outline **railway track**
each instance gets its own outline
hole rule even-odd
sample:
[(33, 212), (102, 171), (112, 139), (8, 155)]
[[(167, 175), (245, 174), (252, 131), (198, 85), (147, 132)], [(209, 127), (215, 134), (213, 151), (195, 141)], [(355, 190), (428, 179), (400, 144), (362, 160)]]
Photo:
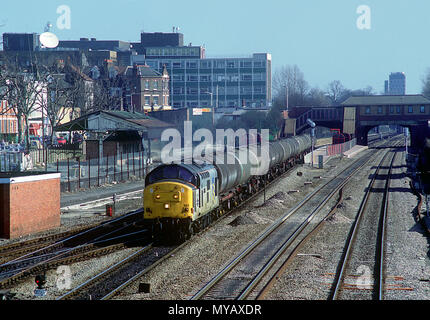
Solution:
[[(97, 299), (106, 300), (112, 298), (134, 282), (143, 276), (160, 263), (167, 259), (173, 254), (189, 243), (192, 239), (179, 245), (171, 246), (168, 250), (161, 253), (157, 253), (157, 259), (153, 259), (152, 255), (149, 251), (157, 249), (151, 245), (144, 251), (136, 253), (130, 255), (118, 263), (106, 269), (84, 283), (60, 297), (59, 300), (78, 299)], [(246, 199), (234, 206), (223, 215), (216, 220), (220, 221), (251, 201), (266, 190), (261, 189)], [(117, 278), (123, 280), (115, 281), (116, 285), (110, 286), (110, 288), (100, 289), (100, 285), (108, 275), (112, 278)], [(265, 188), (268, 188), (290, 172), (295, 167), (293, 167), (271, 180), (266, 182)], [(138, 265), (147, 267), (137, 271), (128, 271), (129, 265), (136, 260), (140, 261)], [(214, 224), (210, 224), (205, 230), (211, 227)], [(154, 261), (149, 264), (145, 260)], [(99, 292), (105, 292), (101, 295)], [(123, 274), (127, 275), (124, 278)]]
[(291, 246), (294, 241), (317, 215), (327, 204), (329, 200), (333, 198), (357, 171), (361, 169), (371, 158), (360, 158), (344, 171), (310, 194), (295, 207), (287, 213), (273, 225), (269, 228), (256, 240), (246, 248), (209, 282), (192, 297), (193, 300), (202, 299), (244, 299), (248, 297), (264, 276), (275, 264), (278, 260)]
[[(36, 246), (37, 250), (31, 251), (33, 244), (26, 243), (24, 247), (13, 248), (3, 252), (9, 252), (9, 256), (13, 258), (0, 265), (0, 288), (6, 288), (30, 276), (38, 274), (60, 265), (83, 260), (102, 255), (124, 248), (132, 243), (148, 240), (147, 230), (141, 230), (137, 225), (139, 221), (142, 210), (140, 209), (128, 214), (77, 233), (52, 243), (52, 239), (47, 240), (47, 244), (42, 246)], [(15, 253), (21, 251), (30, 252), (21, 256), (17, 257)]]
[[(289, 259), (284, 262), (262, 289), (260, 283), (263, 278), (277, 263), (281, 256), (286, 255), (287, 251), (293, 249), (290, 259), (297, 253), (298, 249), (320, 226), (324, 221), (334, 213), (339, 202), (342, 198), (342, 189), (353, 175), (368, 162), (371, 158), (360, 158), (338, 176), (334, 178), (310, 194), (295, 207), (284, 215), (281, 219), (265, 231), (258, 239), (253, 242), (237, 256), (210, 281), (193, 296), (191, 300), (204, 299), (240, 299), (253, 298), (262, 299), (278, 277), (285, 269)], [(339, 200), (330, 211), (304, 239), (294, 249), (293, 243), (311, 222), (334, 195), (339, 192)], [(310, 201), (317, 193), (316, 200)], [(290, 216), (294, 213), (296, 218)], [(297, 217), (302, 217), (298, 222)]]
[(330, 299), (334, 300), (347, 299), (375, 299), (382, 300), (384, 292), (384, 270), (385, 234), (389, 200), (389, 193), (391, 172), (396, 156), (397, 150), (386, 153), (376, 169), (365, 195), (362, 201), (346, 244), (344, 253), (341, 260), (334, 280)]

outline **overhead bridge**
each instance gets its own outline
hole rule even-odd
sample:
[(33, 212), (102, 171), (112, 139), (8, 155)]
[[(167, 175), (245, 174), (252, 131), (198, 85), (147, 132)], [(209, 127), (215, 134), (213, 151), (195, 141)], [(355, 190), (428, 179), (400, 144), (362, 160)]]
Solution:
[(351, 136), (357, 138), (357, 143), (361, 145), (367, 145), (367, 136), (370, 129), (382, 125), (396, 125), (409, 128), (411, 139), (411, 148), (418, 150), (422, 148), (425, 142), (425, 138), (429, 137), (430, 105), (430, 100), (422, 95), (376, 95), (372, 96), (352, 96), (338, 106), (320, 107), (321, 106), (309, 107), (294, 107), (284, 112), (284, 121), (281, 133), (282, 136), (290, 136), (302, 133), (305, 130), (310, 128), (306, 121), (309, 117), (317, 126), (321, 126), (333, 129), (338, 129), (343, 133)]

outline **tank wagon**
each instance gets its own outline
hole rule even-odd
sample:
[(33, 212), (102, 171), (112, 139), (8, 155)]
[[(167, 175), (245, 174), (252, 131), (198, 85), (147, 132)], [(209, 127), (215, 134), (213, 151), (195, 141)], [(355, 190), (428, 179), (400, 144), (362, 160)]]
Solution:
[[(257, 162), (258, 157), (247, 146), (245, 151), (237, 148), (224, 151), (224, 157), (230, 156), (235, 161), (216, 161), (212, 164), (203, 163), (199, 164), (195, 163), (163, 164), (154, 169), (146, 176), (143, 200), (145, 225), (152, 231), (153, 237), (165, 241), (181, 242), (191, 237), (192, 233), (197, 233), (208, 226), (215, 220), (263, 188), (266, 182), (271, 181), (298, 163), (303, 163), (304, 155), (311, 149), (311, 139), (309, 135), (301, 135), (269, 143), (269, 149), (268, 170), (262, 175), (253, 174), (261, 164)], [(248, 152), (250, 161), (243, 162), (238, 155), (242, 151)], [(211, 146), (213, 152), (223, 146)]]

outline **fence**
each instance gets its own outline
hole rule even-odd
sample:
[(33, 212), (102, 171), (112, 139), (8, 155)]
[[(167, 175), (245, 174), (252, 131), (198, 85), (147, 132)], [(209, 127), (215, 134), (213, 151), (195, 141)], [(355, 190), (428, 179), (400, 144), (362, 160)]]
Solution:
[(55, 162), (46, 164), (48, 171), (56, 171), (61, 173), (61, 191), (72, 191), (84, 188), (90, 188), (106, 184), (138, 179), (143, 179), (150, 167), (147, 162), (147, 158), (142, 151), (126, 153), (120, 152), (100, 158), (98, 157), (83, 160), (79, 157), (62, 160), (59, 157)]
[[(97, 187), (105, 184), (112, 183), (121, 182), (129, 180), (143, 179), (148, 171), (152, 169), (152, 165), (148, 163), (148, 158), (143, 151), (129, 152), (130, 153), (119, 152), (99, 158), (98, 157), (87, 159), (77, 150), (51, 150), (45, 151), (41, 150), (31, 150), (30, 154), (33, 170), (53, 172), (61, 172), (61, 192), (67, 191), (71, 192), (83, 188), (88, 188)], [(0, 153), (0, 171), (20, 171), (26, 164), (22, 151), (12, 153)]]
[(341, 144), (327, 145), (326, 148), (326, 154), (327, 156), (331, 156), (341, 154), (349, 150), (356, 145), (356, 139), (353, 139), (351, 140)]
[(15, 171), (20, 171), (22, 160), (22, 153), (18, 152), (1, 152), (0, 155), (0, 172)]

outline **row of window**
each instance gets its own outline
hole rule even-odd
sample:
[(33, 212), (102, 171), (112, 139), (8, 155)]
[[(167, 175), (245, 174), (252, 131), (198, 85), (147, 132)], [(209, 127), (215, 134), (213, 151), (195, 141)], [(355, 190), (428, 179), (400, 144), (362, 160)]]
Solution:
[(215, 81), (222, 82), (227, 81), (227, 82), (250, 81), (264, 81), (266, 76), (264, 73), (256, 73), (254, 74), (241, 74), (240, 76), (236, 74), (231, 75), (219, 74), (210, 75), (210, 74), (201, 75), (189, 74), (190, 75), (176, 74), (172, 75), (172, 81), (179, 81), (198, 82), (200, 79), (200, 82), (208, 82)]
[[(158, 80), (145, 80), (144, 83), (144, 88), (147, 90), (153, 89), (157, 90), (161, 90), (162, 87), (162, 82)], [(166, 89), (168, 88), (168, 84), (169, 83), (165, 82), (163, 84), (164, 85), (164, 89)]]
[[(159, 104), (159, 96), (152, 96), (152, 103), (151, 101), (151, 96), (144, 96), (144, 105), (147, 106), (151, 105), (152, 104), (155, 106), (158, 106)], [(163, 105), (168, 105), (168, 98), (169, 97), (165, 96), (164, 97)]]
[(162, 70), (164, 65), (165, 65), (167, 69), (173, 68), (174, 69), (179, 69), (183, 68), (192, 69), (197, 69), (200, 65), (200, 68), (209, 68), (207, 69), (216, 68), (225, 68), (229, 69), (238, 68), (265, 68), (267, 62), (263, 61), (246, 61), (230, 60), (232, 61), (224, 60), (203, 60), (197, 61), (163, 61), (159, 62), (155, 61), (150, 61), (146, 62), (154, 69)]
[[(244, 86), (239, 88), (237, 87), (218, 87), (218, 95), (222, 95), (226, 94), (228, 95), (247, 94), (265, 94), (265, 87), (259, 86), (252, 87), (250, 86)], [(173, 87), (172, 92), (174, 94), (200, 94), (209, 95), (212, 93), (209, 88), (201, 87), (200, 89), (195, 87)], [(216, 96), (216, 92), (213, 92), (213, 100)]]
[[(255, 100), (220, 100), (218, 103), (218, 108), (233, 107), (238, 107), (243, 105), (244, 104), (245, 106), (255, 108), (262, 107), (266, 106), (266, 102), (263, 100), (253, 101)], [(183, 101), (174, 101), (173, 103), (173, 107), (178, 108), (187, 107), (192, 108), (207, 107), (211, 107), (209, 101), (197, 101), (193, 100), (191, 101), (187, 101), (186, 103)]]
[[(402, 110), (402, 107), (400, 106), (389, 106), (389, 113), (392, 114), (400, 114)], [(414, 107), (412, 106), (407, 106), (407, 113), (414, 113)], [(377, 109), (377, 114), (383, 114), (383, 106), (378, 106)], [(367, 107), (365, 107), (365, 114), (371, 114), (371, 107), (369, 106)], [(419, 113), (425, 113), (425, 106), (419, 106)]]

